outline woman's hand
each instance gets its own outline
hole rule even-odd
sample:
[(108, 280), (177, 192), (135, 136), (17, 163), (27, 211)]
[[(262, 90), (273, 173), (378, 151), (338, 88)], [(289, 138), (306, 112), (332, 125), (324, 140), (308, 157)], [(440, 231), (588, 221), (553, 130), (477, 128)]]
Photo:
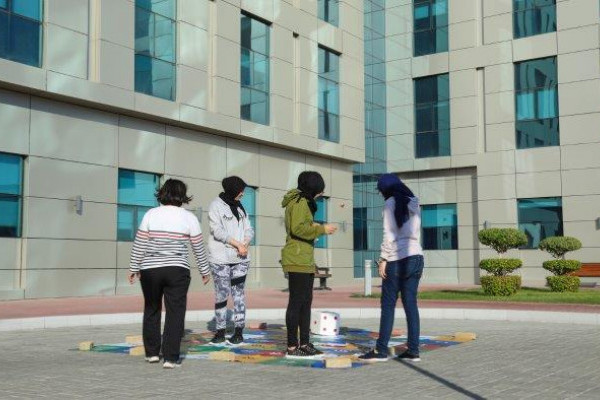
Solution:
[(382, 279), (386, 279), (387, 275), (386, 276), (386, 271), (387, 261), (385, 260), (380, 260), (378, 263), (378, 271), (379, 275)]
[(210, 281), (210, 275), (203, 275), (202, 277), (202, 281), (204, 285), (208, 284)]
[(326, 224), (324, 225), (325, 233), (328, 235), (330, 235), (336, 232), (338, 227), (333, 224)]
[(139, 279), (140, 275), (140, 273), (138, 272), (130, 272), (129, 277), (128, 275), (128, 280), (130, 284), (131, 285), (132, 285)]

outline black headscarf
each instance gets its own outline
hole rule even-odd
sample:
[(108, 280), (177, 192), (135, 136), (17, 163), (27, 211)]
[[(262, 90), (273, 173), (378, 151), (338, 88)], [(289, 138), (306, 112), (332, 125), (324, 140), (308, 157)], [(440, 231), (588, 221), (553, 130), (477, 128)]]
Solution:
[(235, 199), (239, 194), (243, 192), (247, 185), (242, 179), (236, 176), (231, 176), (223, 179), (222, 184), (224, 191), (219, 194), (219, 196), (223, 201), (229, 205), (232, 212), (238, 221), (240, 220), (240, 216), (238, 210), (238, 208), (242, 210), (246, 217), (246, 212), (241, 202)]
[(384, 174), (378, 179), (377, 188), (382, 194), (386, 200), (391, 197), (394, 197), (395, 201), (395, 206), (394, 215), (398, 227), (401, 227), (409, 218), (408, 204), (414, 195), (412, 191), (394, 174)]
[(325, 184), (323, 178), (318, 172), (314, 171), (303, 171), (298, 177), (298, 187), (297, 187), (300, 192), (299, 196), (298, 201), (302, 198), (304, 198), (308, 201), (308, 205), (311, 212), (314, 218), (314, 216), (317, 210), (317, 205), (315, 200), (315, 196), (323, 192), (325, 188)]

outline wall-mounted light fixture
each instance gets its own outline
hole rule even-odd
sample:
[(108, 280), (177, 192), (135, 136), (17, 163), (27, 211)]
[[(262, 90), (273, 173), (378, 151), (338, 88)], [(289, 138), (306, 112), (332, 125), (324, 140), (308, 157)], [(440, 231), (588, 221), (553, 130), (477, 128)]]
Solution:
[(76, 213), (76, 214), (81, 215), (83, 214), (83, 201), (82, 196), (79, 195), (74, 198), (73, 208)]
[(340, 228), (342, 232), (346, 232), (347, 226), (346, 221), (343, 221), (339, 223)]
[(490, 221), (486, 220), (485, 220), (483, 224), (483, 228), (486, 229), (487, 229), (491, 228), (491, 224)]
[(600, 230), (600, 218), (599, 216), (596, 220), (596, 229), (599, 230)]

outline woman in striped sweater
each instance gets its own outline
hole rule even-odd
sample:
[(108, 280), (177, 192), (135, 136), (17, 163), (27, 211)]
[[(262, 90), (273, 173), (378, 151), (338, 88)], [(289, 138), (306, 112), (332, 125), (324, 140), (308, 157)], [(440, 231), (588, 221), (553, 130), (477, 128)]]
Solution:
[(188, 258), (188, 241), (190, 244), (204, 284), (210, 282), (210, 270), (204, 247), (202, 234), (199, 222), (195, 215), (181, 207), (192, 199), (186, 195), (187, 187), (181, 180), (168, 179), (156, 194), (160, 206), (150, 209), (144, 216), (136, 235), (131, 255), (129, 281), (131, 285), (139, 278), (144, 296), (143, 338), (147, 362), (158, 363), (161, 346), (160, 324), (163, 295), (166, 311), (165, 323), (162, 341), (163, 368), (174, 368), (179, 360), (180, 346), (184, 331), (184, 324), (187, 301), (187, 294), (191, 279)]

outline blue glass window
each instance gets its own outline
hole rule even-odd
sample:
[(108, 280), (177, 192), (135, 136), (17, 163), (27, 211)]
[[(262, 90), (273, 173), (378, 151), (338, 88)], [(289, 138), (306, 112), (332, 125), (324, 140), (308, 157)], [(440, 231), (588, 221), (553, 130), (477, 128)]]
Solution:
[[(327, 223), (328, 209), (328, 198), (322, 197), (316, 198), (317, 210), (314, 216), (314, 220), (316, 223), (323, 224)], [(321, 235), (315, 242), (315, 248), (328, 248), (328, 235)]]
[(248, 215), (249, 219), (254, 230), (254, 235), (253, 239), (250, 244), (255, 246), (256, 242), (257, 233), (256, 220), (257, 211), (256, 204), (256, 194), (257, 188), (249, 186), (248, 185), (244, 191), (244, 195), (241, 200), (241, 202), (245, 210)]
[(158, 205), (155, 194), (159, 187), (160, 176), (155, 174), (120, 169), (118, 180), (118, 197), (117, 220), (117, 240), (122, 241), (132, 241), (141, 222), (145, 214), (149, 209)]
[(414, 79), (415, 115), (415, 132), (416, 138), (415, 149), (417, 158), (444, 156), (450, 155), (450, 113), (449, 90), (449, 74), (443, 74)]
[(514, 38), (521, 38), (556, 31), (556, 0), (513, 0), (513, 24)]
[(22, 211), (23, 169), (23, 159), (21, 156), (3, 153), (0, 153), (0, 237), (21, 237), (21, 231)]
[(242, 13), (241, 18), (241, 100), (240, 118), (269, 126), (270, 120), (270, 103), (269, 99), (270, 85), (270, 26), (248, 15)]
[(175, 0), (136, 0), (135, 19), (135, 91), (169, 100), (175, 100), (176, 76), (176, 33)]
[[(354, 278), (364, 278), (364, 260), (376, 260), (379, 255), (383, 229), (381, 211), (383, 204), (383, 199), (376, 189), (376, 184), (379, 174), (387, 172), (387, 165), (386, 92), (386, 48), (385, 43), (386, 23), (385, 12), (386, 4), (385, 0), (365, 0), (363, 3), (364, 9), (364, 71), (365, 105), (365, 162), (354, 166), (353, 189)], [(377, 276), (377, 266), (373, 263), (372, 276)]]
[(339, 0), (318, 0), (318, 18), (335, 26), (338, 26), (339, 22)]
[(515, 97), (516, 119), (516, 140), (518, 149), (559, 145), (559, 126), (557, 74), (556, 57), (546, 58), (526, 61), (515, 64)]
[(415, 0), (413, 6), (414, 25), (413, 34), (413, 39), (414, 57), (420, 56), (448, 51), (448, 7), (447, 0)]
[(456, 204), (438, 204), (436, 205), (426, 205), (422, 206), (422, 245), (424, 250), (449, 250), (458, 249), (457, 216)]
[(318, 81), (318, 126), (319, 138), (325, 140), (335, 142), (339, 142), (340, 127), (339, 116), (339, 56), (331, 51), (319, 46), (318, 53), (319, 72)]
[(518, 217), (519, 229), (526, 234), (528, 241), (526, 248), (537, 248), (540, 241), (547, 237), (558, 236), (563, 236), (562, 199), (559, 197), (550, 197), (546, 198), (518, 199)]
[(42, 36), (43, 32), (42, 23), (42, 0), (0, 0), (0, 57), (5, 59), (37, 67), (41, 67), (42, 43)]

